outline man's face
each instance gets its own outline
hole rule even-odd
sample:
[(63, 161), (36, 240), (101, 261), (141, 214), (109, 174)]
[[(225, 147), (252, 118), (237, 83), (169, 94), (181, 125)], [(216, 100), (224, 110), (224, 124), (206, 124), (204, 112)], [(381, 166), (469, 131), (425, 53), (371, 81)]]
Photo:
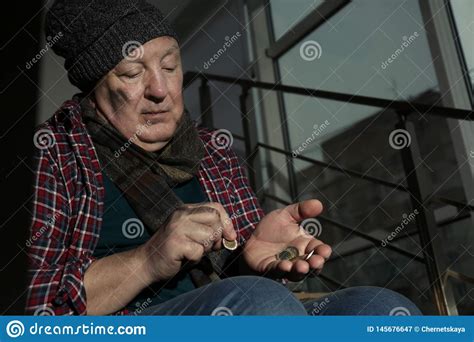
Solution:
[(182, 83), (183, 79), (179, 48), (175, 39), (170, 37), (160, 37), (147, 42), (128, 57), (124, 59), (100, 81), (94, 92), (94, 101), (98, 114), (106, 119), (121, 133), (128, 139), (133, 138), (133, 142), (147, 151), (156, 151), (164, 147), (174, 134), (181, 118), (183, 113)]

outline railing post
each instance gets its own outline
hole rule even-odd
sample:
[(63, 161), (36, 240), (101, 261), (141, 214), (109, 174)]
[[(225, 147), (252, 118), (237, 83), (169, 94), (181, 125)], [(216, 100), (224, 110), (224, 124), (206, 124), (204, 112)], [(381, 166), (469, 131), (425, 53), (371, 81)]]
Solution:
[(433, 211), (427, 202), (427, 198), (432, 195), (433, 188), (429, 176), (421, 166), (422, 160), (414, 124), (406, 119), (405, 115), (400, 114), (401, 121), (395, 126), (399, 129), (405, 130), (411, 142), (405, 147), (401, 149), (401, 153), (411, 199), (413, 210), (417, 209), (419, 213), (416, 217), (416, 222), (419, 233), (421, 245), (424, 256), (428, 277), (438, 311), (442, 315), (457, 315), (458, 313), (452, 289), (449, 283), (445, 285), (443, 282), (444, 275), (448, 270), (446, 263), (446, 257), (443, 253), (443, 242), (439, 233)]
[[(281, 126), (282, 132), (283, 146), (284, 150), (288, 151), (292, 151), (291, 144), (291, 140), (289, 131), (289, 127), (287, 121), (287, 116), (283, 93), (279, 92), (277, 96), (280, 114)], [(299, 201), (299, 197), (298, 186), (296, 178), (296, 174), (294, 164), (294, 157), (291, 155), (286, 155), (287, 170), (288, 174), (289, 194), (291, 198), (291, 202), (295, 203)]]
[(248, 176), (250, 185), (255, 192), (261, 190), (257, 188), (256, 174), (255, 169), (255, 154), (257, 151), (257, 143), (255, 134), (252, 134), (251, 129), (251, 120), (249, 116), (251, 114), (248, 112), (247, 105), (248, 95), (249, 91), (247, 87), (242, 87), (242, 91), (239, 98), (240, 104), (242, 125), (245, 141), (244, 139), (245, 149), (245, 160), (248, 172)]
[(211, 95), (210, 88), (208, 84), (208, 80), (203, 76), (201, 79), (201, 84), (199, 88), (200, 103), (201, 113), (201, 121), (203, 126), (209, 128), (214, 128), (213, 118), (212, 105), (212, 100)]

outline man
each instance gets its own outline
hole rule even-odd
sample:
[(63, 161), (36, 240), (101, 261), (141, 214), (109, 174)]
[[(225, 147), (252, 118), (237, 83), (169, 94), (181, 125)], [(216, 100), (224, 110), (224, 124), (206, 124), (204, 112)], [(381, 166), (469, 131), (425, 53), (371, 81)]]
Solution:
[[(294, 204), (264, 216), (231, 148), (219, 148), (215, 132), (196, 128), (183, 106), (182, 89), (182, 70), (178, 38), (157, 9), (143, 1), (127, 0), (111, 1), (57, 0), (46, 16), (46, 35), (54, 36), (62, 31), (62, 37), (52, 48), (64, 58), (69, 80), (83, 92), (64, 104), (35, 134), (38, 156), (30, 255), (30, 282), (27, 313), (106, 315), (111, 314), (187, 314), (263, 314), (303, 315), (314, 310), (314, 303), (303, 305), (281, 284), (268, 278), (287, 279), (297, 281), (321, 270), (332, 249), (304, 231), (298, 223), (321, 213), (322, 205), (317, 199)], [(323, 311), (327, 314), (389, 314), (392, 308), (405, 307), (414, 315), (419, 312), (409, 300), (391, 291), (373, 287), (361, 287), (335, 292), (323, 300), (330, 302)], [(220, 280), (206, 262), (214, 253), (223, 249), (224, 241), (231, 250), (237, 242), (240, 246), (228, 259), (234, 261), (223, 264), (211, 258), (220, 276), (239, 275)], [(288, 260), (277, 255), (287, 247), (295, 247), (303, 257)], [(214, 280), (202, 287), (203, 279)]]

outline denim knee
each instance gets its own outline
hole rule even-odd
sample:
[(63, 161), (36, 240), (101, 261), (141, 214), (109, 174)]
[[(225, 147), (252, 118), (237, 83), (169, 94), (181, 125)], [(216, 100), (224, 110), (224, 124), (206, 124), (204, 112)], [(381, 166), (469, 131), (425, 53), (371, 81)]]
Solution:
[(394, 291), (385, 288), (372, 286), (360, 286), (358, 287), (353, 287), (337, 291), (333, 293), (325, 299), (327, 303), (325, 308), (321, 314), (328, 315), (390, 315), (394, 316), (399, 315), (423, 315), (414, 303), (404, 296)]
[(221, 303), (225, 308), (238, 315), (308, 315), (301, 302), (296, 298), (292, 292), (282, 285), (273, 280), (267, 278), (256, 276), (239, 276), (225, 279), (211, 286), (209, 290), (219, 293), (231, 291), (232, 297), (223, 298)]

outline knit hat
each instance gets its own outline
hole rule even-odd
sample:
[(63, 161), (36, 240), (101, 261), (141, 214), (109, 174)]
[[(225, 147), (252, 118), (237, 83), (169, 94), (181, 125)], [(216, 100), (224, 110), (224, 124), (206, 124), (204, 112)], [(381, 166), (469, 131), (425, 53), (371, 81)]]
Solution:
[(169, 36), (178, 39), (176, 34), (162, 14), (157, 8), (143, 0), (56, 0), (46, 15), (45, 28), (46, 36), (51, 37), (60, 36), (51, 47), (55, 53), (65, 58), (65, 66), (70, 82), (83, 91), (90, 91), (97, 82), (120, 62), (132, 52), (136, 53), (136, 48), (139, 48), (148, 41), (161, 36)]

